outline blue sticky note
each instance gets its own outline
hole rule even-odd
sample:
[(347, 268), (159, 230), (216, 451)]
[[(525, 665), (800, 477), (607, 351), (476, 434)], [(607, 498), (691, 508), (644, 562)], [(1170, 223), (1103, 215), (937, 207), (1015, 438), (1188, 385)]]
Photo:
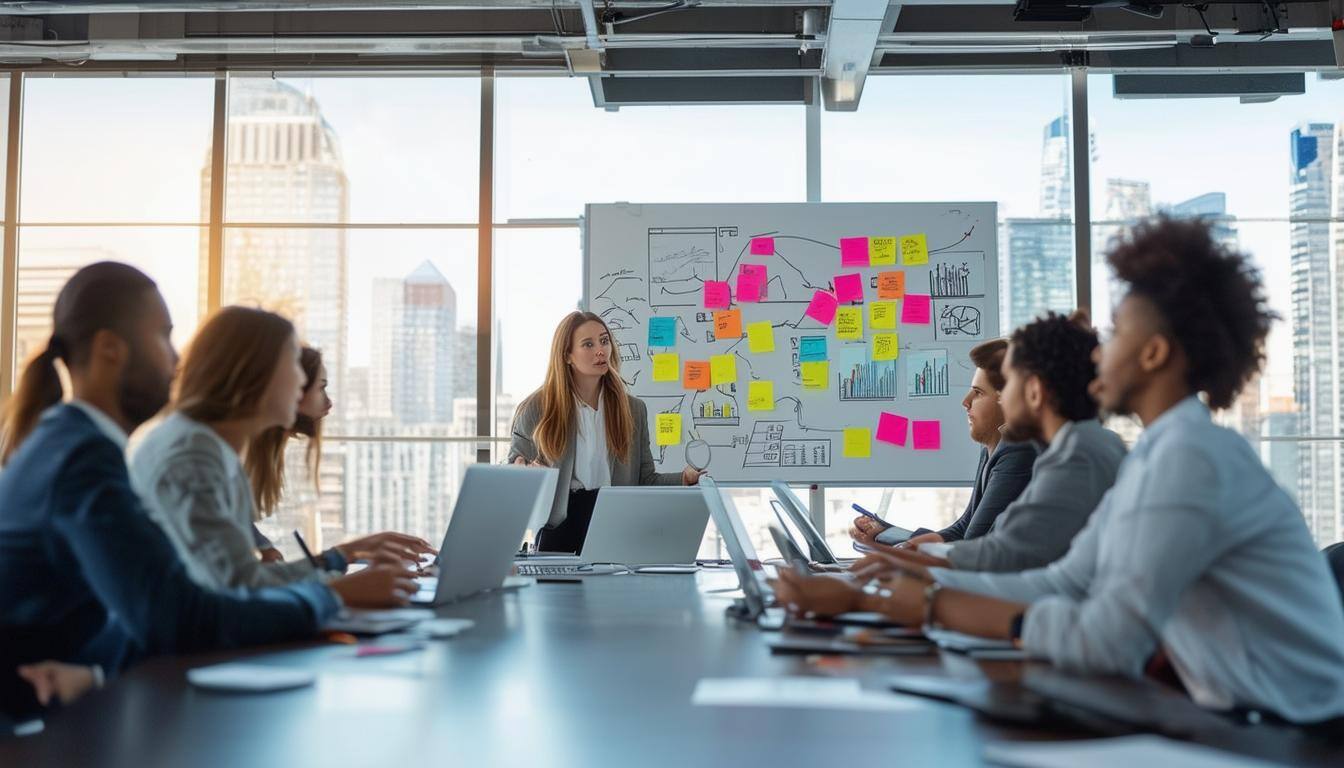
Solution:
[(676, 345), (676, 318), (656, 316), (649, 319), (648, 343), (649, 347), (672, 347)]
[(806, 336), (800, 338), (799, 356), (799, 360), (804, 362), (813, 361), (822, 361), (827, 360), (827, 341), (825, 336)]

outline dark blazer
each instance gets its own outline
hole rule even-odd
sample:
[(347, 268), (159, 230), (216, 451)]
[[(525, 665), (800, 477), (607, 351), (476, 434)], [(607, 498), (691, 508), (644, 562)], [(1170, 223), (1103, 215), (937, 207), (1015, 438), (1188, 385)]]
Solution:
[(31, 658), (4, 659), (8, 664), (47, 659), (102, 666), (109, 675), (139, 656), (233, 647), (308, 638), (340, 608), (334, 593), (320, 582), (304, 582), (280, 588), (219, 593), (195, 585), (162, 529), (150, 520), (131, 488), (123, 452), (77, 407), (62, 405), (49, 409), (0, 475), (0, 625), (23, 629), (32, 641)]
[[(985, 447), (981, 450), (970, 500), (962, 516), (950, 526), (938, 532), (945, 542), (951, 542), (977, 538), (988, 533), (1000, 513), (1019, 496), (1031, 479), (1033, 465), (1037, 457), (1039, 448), (1034, 442), (1015, 442), (1001, 440), (992, 454)], [(883, 534), (878, 534), (877, 541), (889, 544), (900, 544), (901, 538), (884, 538)], [(917, 533), (927, 532), (922, 528)]]

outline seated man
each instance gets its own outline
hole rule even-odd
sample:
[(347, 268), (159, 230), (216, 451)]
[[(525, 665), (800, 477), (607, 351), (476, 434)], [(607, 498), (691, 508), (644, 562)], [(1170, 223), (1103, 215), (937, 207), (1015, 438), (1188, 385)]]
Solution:
[(1239, 434), (1213, 424), (1208, 407), (1227, 408), (1263, 361), (1263, 345), (1275, 315), (1267, 309), (1259, 277), (1245, 257), (1213, 242), (1205, 223), (1162, 218), (1138, 228), (1107, 256), (1129, 291), (1116, 309), (1114, 335), (1100, 348), (1098, 380), (1091, 389), (1106, 411), (1135, 414), (1147, 428), (1122, 466), (1116, 482), (1065, 557), (1046, 568), (1015, 574), (967, 573), (918, 565), (901, 553), (880, 556), (900, 569), (878, 594), (867, 595), (851, 583), (828, 577), (798, 577), (782, 568), (777, 593), (781, 603), (806, 611), (879, 610), (906, 624), (928, 623), (983, 636), (1013, 639), (1033, 655), (1075, 672), (1140, 676), (1154, 656), (1164, 656), (1196, 703), (1214, 709), (1250, 708), (1305, 725), (1344, 717), (1344, 610), (1324, 559), (1317, 553), (1301, 513)]
[[(1063, 556), (1114, 481), (1127, 449), (1120, 437), (1100, 424), (1096, 402), (1087, 393), (1097, 369), (1091, 357), (1098, 344), (1096, 334), (1083, 320), (1051, 313), (1016, 330), (1011, 339), (1002, 369), (1005, 385), (1001, 395), (1006, 439), (1038, 442), (1048, 446), (1036, 461), (1030, 482), (1020, 496), (1000, 515), (986, 536), (954, 544), (944, 560), (930, 558), (924, 563), (980, 571), (1018, 571), (1045, 566)], [(938, 533), (912, 538), (912, 544), (940, 540)]]

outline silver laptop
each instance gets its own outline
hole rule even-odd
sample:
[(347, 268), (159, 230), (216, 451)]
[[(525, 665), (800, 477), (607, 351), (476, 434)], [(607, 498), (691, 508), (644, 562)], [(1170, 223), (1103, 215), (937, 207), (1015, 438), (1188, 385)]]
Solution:
[[(730, 614), (742, 619), (756, 621), (764, 625), (767, 611), (774, 599), (773, 593), (767, 582), (764, 567), (739, 516), (731, 499), (721, 491), (712, 477), (701, 477), (699, 484), (707, 506), (728, 552), (744, 596), (743, 600), (730, 609)], [(769, 625), (782, 622), (782, 612), (777, 616), (772, 616)]]
[(534, 515), (539, 504), (550, 504), (559, 474), (557, 469), (480, 464), (468, 466), (438, 557), (439, 571), (437, 579), (420, 579), (421, 589), (411, 602), (439, 605), (481, 592), (500, 588), (508, 575), (528, 522)]
[(579, 555), (569, 557), (542, 557), (518, 564), (518, 574), (526, 576), (573, 576), (598, 575), (641, 566), (693, 566), (707, 527), (710, 514), (702, 493), (692, 488), (637, 486), (611, 486), (599, 490), (585, 540)]
[(813, 562), (831, 565), (840, 562), (823, 537), (813, 524), (804, 505), (799, 498), (787, 484), (781, 481), (773, 481), (770, 486), (777, 500), (770, 502), (780, 523), (796, 544), (805, 545)]

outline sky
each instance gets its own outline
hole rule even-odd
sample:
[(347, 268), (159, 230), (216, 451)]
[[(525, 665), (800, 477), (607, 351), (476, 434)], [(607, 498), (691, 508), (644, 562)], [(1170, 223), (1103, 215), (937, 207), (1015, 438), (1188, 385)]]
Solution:
[[(24, 228), (21, 237), (23, 263), (70, 260), (72, 253), (110, 255), (145, 266), (163, 286), (184, 340), (194, 326), (202, 212), (200, 175), (210, 142), (212, 82), (206, 78), (34, 78), (27, 84), (21, 214), (29, 222), (173, 222), (182, 226), (162, 228)], [(804, 113), (799, 107), (648, 107), (609, 112), (593, 108), (586, 80), (521, 77), (497, 82), (495, 220), (579, 217), (588, 202), (693, 202), (796, 201), (804, 199)], [(870, 78), (858, 113), (825, 113), (821, 122), (824, 201), (998, 201), (1000, 217), (1037, 215), (1043, 127), (1067, 109), (1068, 79), (1062, 75), (1027, 76), (895, 76)], [(1115, 101), (1109, 76), (1093, 74), (1089, 80), (1095, 159), (1092, 169), (1094, 218), (1104, 213), (1104, 179), (1118, 177), (1151, 182), (1154, 203), (1172, 203), (1210, 191), (1226, 191), (1230, 212), (1239, 217), (1285, 218), (1288, 210), (1288, 133), (1300, 121), (1344, 119), (1344, 83), (1308, 79), (1308, 94), (1250, 106), (1227, 100)], [(478, 207), (479, 89), (473, 78), (318, 78), (287, 81), (314, 95), (341, 142), (354, 222), (475, 223)], [(495, 236), (497, 317), (503, 336), (503, 391), (523, 396), (540, 383), (552, 327), (581, 295), (579, 232), (571, 228), (499, 230)], [(434, 262), (456, 288), (458, 325), (476, 324), (476, 231), (381, 229), (349, 233), (350, 360), (367, 362), (372, 279), (404, 276), (426, 258)], [(1285, 317), (1289, 312), (1287, 224), (1242, 222), (1239, 240), (1264, 271), (1272, 303)], [(1291, 350), (1284, 330), (1271, 339), (1269, 390), (1291, 395)]]

